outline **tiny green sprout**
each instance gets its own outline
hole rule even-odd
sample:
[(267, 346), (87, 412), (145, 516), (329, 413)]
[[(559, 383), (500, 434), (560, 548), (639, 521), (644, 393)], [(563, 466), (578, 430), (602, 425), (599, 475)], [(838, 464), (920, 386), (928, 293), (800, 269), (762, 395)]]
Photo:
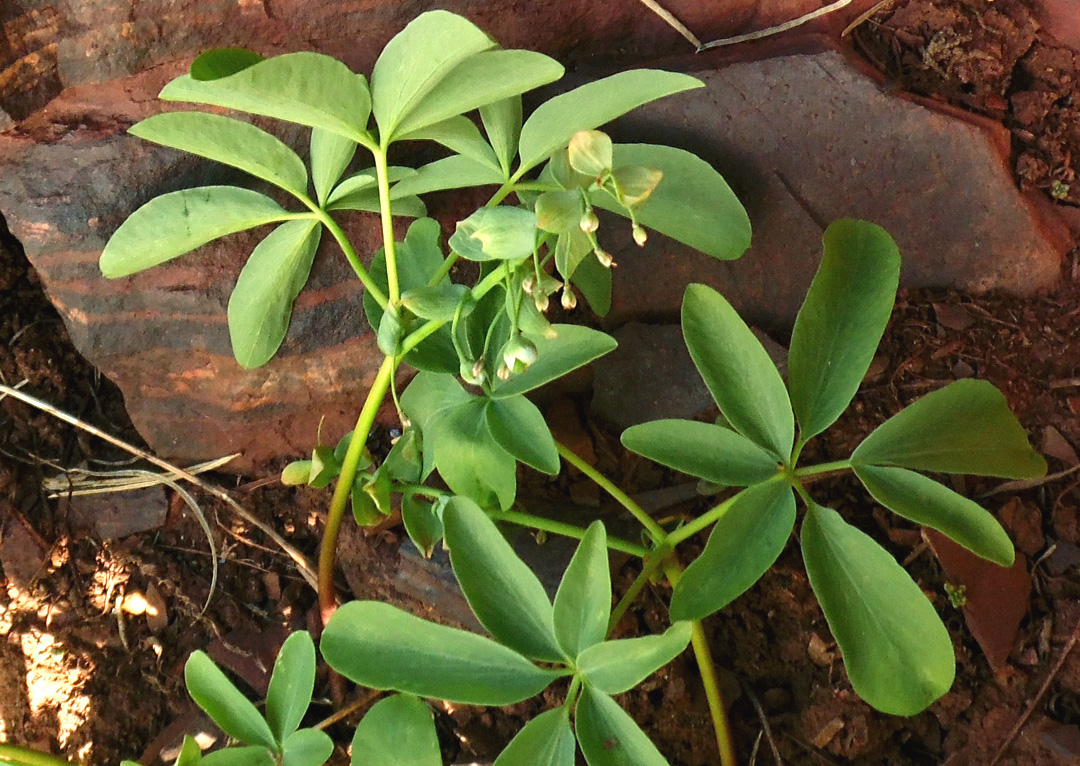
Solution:
[(1068, 198), (1071, 189), (1070, 185), (1059, 180), (1054, 180), (1051, 184), (1050, 193), (1053, 198), (1057, 200), (1063, 200)]
[(946, 582), (943, 587), (951, 605), (955, 608), (962, 608), (967, 602), (966, 585), (956, 585)]

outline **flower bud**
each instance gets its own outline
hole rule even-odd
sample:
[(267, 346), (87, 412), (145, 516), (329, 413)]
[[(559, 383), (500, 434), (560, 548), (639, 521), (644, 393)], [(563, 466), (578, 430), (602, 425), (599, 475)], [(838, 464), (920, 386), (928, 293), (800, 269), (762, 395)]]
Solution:
[(648, 236), (646, 231), (640, 224), (634, 223), (632, 230), (634, 242), (640, 247), (642, 247), (646, 244)]
[(535, 274), (530, 274), (523, 279), (522, 288), (525, 293), (531, 296), (533, 293), (537, 284)]
[(467, 384), (479, 386), (483, 384), (485, 380), (485, 359), (482, 357), (469, 365), (469, 362), (462, 362), (459, 369), (459, 375)]
[(615, 264), (612, 255), (598, 246), (594, 251), (597, 258), (604, 268), (612, 268)]
[(575, 292), (571, 289), (569, 285), (565, 285), (562, 292), (561, 303), (563, 309), (569, 311), (574, 309), (577, 304), (577, 300)]
[(586, 233), (594, 233), (599, 227), (599, 220), (595, 212), (591, 209), (588, 209), (582, 216), (579, 222), (579, 226), (582, 231)]
[(538, 311), (545, 314), (549, 307), (549, 298), (547, 294), (542, 292), (538, 292), (533, 296), (535, 305)]
[(497, 376), (501, 381), (505, 381), (509, 379), (511, 374), (509, 367), (501, 362), (497, 370)]
[(504, 364), (512, 373), (521, 374), (538, 359), (538, 351), (535, 344), (519, 334), (512, 337), (503, 348), (502, 355)]

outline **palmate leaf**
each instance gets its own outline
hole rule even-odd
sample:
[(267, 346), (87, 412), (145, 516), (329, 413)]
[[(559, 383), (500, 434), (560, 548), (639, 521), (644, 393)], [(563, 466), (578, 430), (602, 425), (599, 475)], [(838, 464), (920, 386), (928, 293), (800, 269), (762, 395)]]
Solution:
[(194, 651), (185, 664), (185, 681), (189, 694), (198, 706), (209, 715), (220, 728), (231, 737), (249, 744), (276, 751), (278, 747), (270, 727), (255, 707), (232, 683), (203, 651)]
[(688, 75), (658, 70), (641, 69), (622, 72), (584, 85), (546, 101), (531, 114), (521, 129), (520, 140), (521, 165), (516, 173), (520, 174), (538, 165), (567, 144), (576, 132), (596, 128), (642, 105), (666, 96), (690, 89), (704, 87), (702, 82)]
[(320, 647), (323, 656), (332, 668), (356, 683), (376, 689), (391, 689), (463, 704), (502, 706), (516, 703), (538, 694), (557, 678), (566, 676), (570, 671), (541, 669), (513, 650), (482, 636), (428, 622), (382, 602), (352, 600), (337, 610), (324, 630)]
[(266, 719), (277, 742), (281, 744), (297, 730), (311, 702), (316, 670), (315, 647), (310, 635), (305, 631), (299, 631), (290, 635), (283, 644), (275, 662), (266, 698)]
[(557, 61), (541, 53), (524, 50), (490, 50), (470, 56), (454, 67), (422, 101), (402, 121), (396, 131), (408, 133), (456, 115), (460, 115), (482, 106), (515, 96), (557, 80), (563, 76), (564, 69)]
[(776, 457), (741, 434), (714, 424), (677, 419), (664, 419), (633, 426), (622, 433), (621, 440), (624, 446), (634, 452), (664, 465), (722, 486), (747, 486), (764, 481), (776, 475), (778, 468)]
[(480, 116), (489, 140), (496, 154), (505, 178), (509, 179), (511, 164), (517, 152), (523, 117), (521, 96), (515, 96), (481, 106)]
[(525, 563), (519, 558), (491, 520), (473, 501), (463, 497), (455, 497), (448, 502), (444, 512), (444, 533), (454, 572), (471, 608), (481, 623), (500, 643), (532, 659), (555, 662), (564, 659), (554, 631), (552, 605), (541, 583)]
[(903, 468), (855, 465), (854, 472), (870, 493), (879, 503), (901, 516), (914, 522), (937, 530), (978, 555), (1002, 566), (1012, 566), (1015, 558), (1014, 547), (1008, 535), (992, 514), (973, 501), (960, 495), (932, 479)]
[(554, 439), (539, 409), (522, 395), (495, 399), (487, 398), (486, 413), (488, 429), (495, 441), (517, 460), (543, 473), (553, 476), (559, 474), (560, 460)]
[(989, 382), (967, 379), (954, 382), (921, 398), (878, 427), (852, 452), (852, 465), (892, 465), (917, 470), (990, 476), (1013, 479), (1032, 478), (1044, 475), (1047, 469), (1045, 460), (1032, 449), (1023, 428), (1011, 411), (1003, 394)]
[(364, 145), (372, 145), (372, 140), (366, 129), (371, 107), (371, 98), (364, 76), (353, 73), (346, 65), (330, 56), (311, 52), (297, 52), (265, 59), (219, 79), (201, 80), (187, 74), (168, 83), (159, 95), (164, 100), (207, 104), (274, 118), (331, 131)]
[(471, 499), (484, 506), (509, 510), (516, 494), (516, 460), (493, 437), (487, 424), (485, 399), (471, 396), (468, 401), (437, 410), (422, 429), (425, 446), (425, 461), (429, 450), (433, 455), (434, 463), (443, 479), (453, 492)]
[(325, 732), (315, 729), (307, 728), (296, 731), (289, 736), (284, 743), (282, 753), (282, 766), (323, 766), (334, 752), (334, 742)]
[(393, 188), (393, 196), (416, 195), (451, 189), (498, 184), (502, 183), (502, 177), (497, 170), (472, 158), (458, 154), (421, 166), (415, 173), (397, 183)]
[(400, 125), (424, 100), (456, 66), (473, 55), (496, 47), (496, 43), (468, 20), (455, 14), (442, 10), (423, 13), (411, 22), (386, 45), (375, 64), (371, 80), (373, 110), (380, 129), (380, 137), (384, 146), (394, 139)]
[(577, 739), (589, 766), (669, 766), (667, 761), (648, 737), (627, 713), (610, 697), (586, 683), (577, 704), (575, 718)]
[(561, 706), (542, 713), (531, 720), (524, 726), (496, 759), (494, 766), (574, 766), (575, 744), (573, 731), (570, 726), (568, 710)]
[(357, 143), (353, 140), (319, 128), (313, 128), (310, 141), (311, 173), (319, 204), (325, 206), (331, 193), (355, 155)]
[(257, 245), (242, 270), (229, 300), (228, 321), (234, 356), (242, 367), (249, 369), (259, 367), (271, 359), (279, 348), (287, 332), (295, 299), (307, 281), (320, 239), (322, 228), (316, 220), (298, 220), (282, 224)]
[(226, 116), (197, 112), (174, 112), (152, 116), (132, 126), (128, 132), (145, 140), (200, 156), (238, 168), (300, 196), (306, 195), (308, 178), (304, 163), (296, 153), (277, 138), (253, 125)]
[(662, 634), (597, 643), (583, 651), (577, 659), (578, 670), (592, 687), (607, 694), (617, 694), (633, 688), (658, 669), (667, 664), (684, 651), (691, 638), (692, 625), (688, 622), (677, 622)]
[(428, 706), (414, 696), (406, 694), (396, 694), (374, 704), (357, 726), (352, 742), (352, 766), (442, 766), (441, 753), (432, 713)]
[(99, 263), (103, 275), (110, 278), (124, 277), (160, 264), (191, 251), (217, 238), (265, 224), (287, 219), (291, 214), (264, 194), (232, 186), (207, 186), (173, 192), (152, 199), (129, 216), (114, 233), (104, 248)]
[(800, 429), (800, 438), (805, 441), (827, 429), (849, 405), (868, 369), (891, 314), (900, 273), (900, 255), (895, 243), (883, 228), (864, 221), (842, 220), (831, 223), (824, 235), (824, 257), (795, 322), (788, 361), (790, 396)]
[[(690, 152), (669, 146), (645, 144), (619, 144), (614, 147), (614, 164), (616, 169), (626, 166), (638, 166), (661, 171), (662, 178), (648, 199), (635, 208), (635, 214), (641, 225), (659, 232), (716, 258), (726, 260), (738, 258), (747, 250), (751, 241), (751, 227), (747, 213), (722, 176), (709, 164)], [(626, 217), (626, 211), (608, 191), (597, 190), (589, 193), (593, 204)]]
[(612, 591), (606, 541), (606, 532), (602, 522), (597, 520), (590, 524), (562, 578), (554, 603), (553, 614), (556, 637), (567, 656), (576, 658), (586, 649), (601, 642), (606, 636), (611, 610)]
[(420, 140), (428, 140), (437, 142), (454, 152), (469, 158), (489, 168), (502, 178), (503, 176), (498, 159), (491, 145), (484, 138), (473, 121), (462, 115), (458, 115), (409, 133), (398, 136), (395, 140), (399, 141)]
[(845, 522), (836, 511), (813, 504), (809, 507), (802, 526), (802, 549), (808, 577), (843, 656), (848, 675), (857, 693), (874, 708), (889, 714), (909, 716), (917, 714), (948, 691), (955, 676), (955, 661), (950, 636), (927, 597), (902, 567), (869, 536)]
[(783, 461), (789, 457), (794, 442), (794, 421), (787, 389), (773, 361), (750, 329), (726, 299), (710, 287), (692, 283), (686, 288), (682, 308), (682, 330), (692, 359), (724, 416), (736, 430)]
[(796, 506), (792, 488), (785, 482), (775, 481), (753, 486), (739, 494), (724, 515), (716, 522), (703, 552), (691, 563), (674, 588), (670, 611), (673, 620), (699, 620), (722, 609), (757, 582), (776, 560), (784, 548), (795, 524)]

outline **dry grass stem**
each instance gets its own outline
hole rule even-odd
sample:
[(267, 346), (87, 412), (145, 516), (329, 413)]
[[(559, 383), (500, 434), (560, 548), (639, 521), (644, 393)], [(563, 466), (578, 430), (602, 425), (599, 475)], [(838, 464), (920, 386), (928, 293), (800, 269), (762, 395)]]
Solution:
[[(109, 434), (71, 415), (36, 397), (26, 394), (14, 387), (0, 384), (0, 399), (9, 396), (49, 414), (92, 435), (96, 436), (164, 470), (177, 479), (181, 479), (198, 487), (226, 504), (238, 516), (262, 531), (292, 558), (307, 583), (317, 591), (318, 581), (315, 571), (300, 551), (293, 546), (274, 530), (242, 507), (223, 489), (199, 478), (187, 470), (176, 466), (150, 453)], [(147, 472), (148, 476), (167, 478), (160, 475)], [(170, 477), (166, 484), (175, 480)], [(170, 484), (175, 490), (176, 484)]]
[(699, 39), (671, 13), (658, 4), (655, 0), (639, 0), (646, 6), (662, 19), (699, 50), (703, 49)]
[(838, 0), (833, 3), (794, 19), (775, 26), (754, 32), (727, 38), (723, 38), (705, 43), (698, 47), (698, 52), (760, 39), (785, 32), (850, 5), (853, 0)]

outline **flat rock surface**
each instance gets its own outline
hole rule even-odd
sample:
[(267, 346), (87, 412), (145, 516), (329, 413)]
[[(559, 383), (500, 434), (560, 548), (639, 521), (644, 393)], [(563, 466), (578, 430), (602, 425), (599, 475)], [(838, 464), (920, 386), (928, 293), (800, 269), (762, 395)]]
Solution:
[[(369, 70), (385, 43), (410, 20), (434, 4), (415, 0), (111, 0), (5, 0), (0, 6), (0, 131), (33, 114), (67, 87), (104, 82), (145, 71), (164, 62), (191, 57), (213, 47), (247, 46), (268, 54), (311, 49), (339, 57), (357, 70)], [(524, 47), (578, 60), (602, 58), (642, 59), (690, 49), (690, 43), (640, 2), (598, 3), (588, 0), (551, 0), (507, 3), (495, 0), (435, 4), (468, 16), (506, 47)], [(663, 5), (705, 42), (772, 26), (817, 9), (819, 0), (726, 0), (721, 4), (696, 0), (666, 0)], [(872, 4), (874, 0), (856, 0), (843, 10), (815, 23), (812, 28), (839, 29)]]
[[(123, 135), (127, 125), (161, 108), (155, 97), (162, 83), (181, 71), (183, 62), (171, 62), (99, 86), (73, 85), (0, 137), (0, 211), (40, 275), (81, 353), (123, 390), (132, 421), (154, 450), (177, 460), (195, 460), (242, 452), (229, 469), (243, 471), (272, 459), (307, 453), (322, 418), (327, 435), (348, 430), (382, 357), (360, 310), (360, 287), (328, 236), (324, 238), (309, 286), (297, 301), (289, 334), (278, 358), (259, 370), (242, 371), (230, 354), (225, 316), (229, 293), (244, 261), (261, 232), (238, 235), (129, 279), (104, 280), (96, 261), (109, 235), (132, 210), (155, 195), (187, 186), (240, 181), (229, 171)], [(693, 70), (708, 86), (651, 106), (616, 127), (618, 138), (670, 143), (694, 150), (723, 172), (748, 208), (755, 231), (754, 246), (741, 261), (719, 262), (655, 236), (643, 252), (629, 243), (629, 227), (604, 224), (603, 244), (617, 253), (615, 304), (606, 324), (611, 329), (631, 320), (674, 321), (687, 282), (705, 282), (721, 289), (752, 323), (782, 334), (792, 321), (819, 259), (821, 230), (834, 218), (853, 215), (878, 222), (895, 234), (905, 258), (904, 283), (1028, 293), (1050, 285), (1057, 275), (1061, 246), (1047, 230), (1038, 208), (1016, 192), (1004, 161), (1004, 135), (885, 93), (837, 52), (796, 54), (720, 68), (712, 54), (669, 61), (667, 65)], [(357, 250), (368, 258), (380, 245), (374, 218), (357, 214), (345, 222)], [(306, 47), (287, 35), (249, 29), (238, 20), (239, 42), (269, 40), (286, 47)], [(188, 43), (196, 49), (222, 42), (201, 26)], [(371, 57), (352, 51), (345, 59), (361, 69)], [(180, 50), (167, 46), (146, 59), (148, 64)], [(72, 76), (76, 82), (116, 73), (96, 71)], [(478, 14), (474, 19), (500, 34), (500, 26)], [(507, 44), (524, 43), (519, 32), (502, 35)], [(294, 132), (282, 137), (297, 144), (305, 137)], [(129, 61), (118, 72), (139, 67)]]
[(997, 289), (1028, 295), (1055, 283), (1068, 240), (1056, 217), (1044, 213), (1041, 204), (1018, 193), (1007, 164), (1008, 136), (999, 126), (958, 119), (888, 93), (836, 51), (783, 56), (693, 72), (707, 87), (666, 99), (619, 121), (618, 138), (669, 144), (695, 149), (720, 170), (747, 208), (754, 230), (753, 246), (742, 259), (723, 263), (656, 236), (642, 252), (631, 245), (628, 226), (610, 226), (607, 243), (618, 263), (611, 323), (616, 326), (635, 318), (676, 318), (685, 284), (692, 281), (708, 283), (722, 292), (749, 320), (767, 329), (791, 326), (821, 255), (821, 235), (828, 223), (842, 217), (862, 218), (882, 225), (895, 237), (903, 257), (902, 284), (910, 287), (947, 286), (978, 293)]
[[(672, 324), (653, 325), (630, 321), (612, 334), (619, 344), (617, 349), (594, 363), (592, 412), (620, 430), (652, 420), (670, 418), (693, 419), (715, 406), (711, 395), (693, 362), (687, 349), (680, 326)], [(787, 350), (755, 328), (755, 334), (785, 375)]]

